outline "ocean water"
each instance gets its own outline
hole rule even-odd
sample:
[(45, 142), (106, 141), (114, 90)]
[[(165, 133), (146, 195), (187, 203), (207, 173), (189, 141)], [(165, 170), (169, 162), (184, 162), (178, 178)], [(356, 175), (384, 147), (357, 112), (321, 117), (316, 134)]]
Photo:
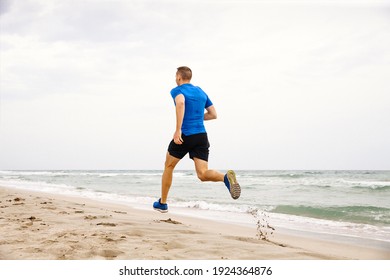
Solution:
[[(268, 224), (276, 230), (287, 229), (328, 234), (334, 234), (390, 242), (390, 171), (236, 171), (238, 180), (242, 188), (241, 197), (237, 200), (232, 200), (225, 186), (221, 183), (203, 183), (198, 180), (194, 171), (178, 171), (174, 173), (173, 183), (169, 197), (169, 211), (200, 217), (256, 226), (258, 219), (266, 219)], [(136, 208), (151, 209), (153, 203), (160, 195), (161, 170), (113, 170), (109, 171), (93, 170), (58, 170), (56, 171), (0, 171), (0, 186), (76, 196), (131, 205)]]

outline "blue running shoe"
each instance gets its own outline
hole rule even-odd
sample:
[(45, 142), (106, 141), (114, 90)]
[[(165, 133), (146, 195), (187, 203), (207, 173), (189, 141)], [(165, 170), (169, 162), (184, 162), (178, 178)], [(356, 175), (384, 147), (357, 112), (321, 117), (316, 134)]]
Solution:
[(167, 213), (168, 211), (168, 205), (166, 204), (160, 203), (161, 199), (157, 200), (159, 201), (154, 202), (153, 206), (154, 210), (156, 210), (162, 213)]
[(235, 173), (233, 170), (229, 170), (226, 174), (224, 178), (224, 182), (229, 191), (231, 196), (233, 199), (237, 199), (240, 197), (241, 191), (240, 185), (238, 184)]

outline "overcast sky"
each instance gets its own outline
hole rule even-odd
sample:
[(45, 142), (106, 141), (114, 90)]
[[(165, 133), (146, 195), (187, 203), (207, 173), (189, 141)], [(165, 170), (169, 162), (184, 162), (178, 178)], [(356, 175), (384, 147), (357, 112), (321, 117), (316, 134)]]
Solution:
[[(174, 0), (170, 1), (14, 0), (0, 0), (0, 170), (21, 169), (163, 169), (167, 146), (175, 130), (175, 113), (170, 91), (175, 85), (175, 73), (178, 66), (187, 65), (193, 69), (193, 83), (208, 93), (219, 115), (217, 120), (205, 123), (211, 144), (209, 166), (216, 169), (390, 169), (390, 1), (232, 1), (222, 0), (196, 1)], [(186, 158), (177, 168), (192, 169), (192, 161)]]

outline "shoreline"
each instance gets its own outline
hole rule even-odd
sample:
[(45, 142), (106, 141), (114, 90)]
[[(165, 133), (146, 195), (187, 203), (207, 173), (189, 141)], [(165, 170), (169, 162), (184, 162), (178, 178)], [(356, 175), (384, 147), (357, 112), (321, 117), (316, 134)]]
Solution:
[(354, 259), (371, 260), (390, 259), (390, 252), (388, 248), (379, 248), (381, 244), (373, 246), (351, 242), (344, 242), (338, 238), (333, 239), (314, 234), (288, 230), (276, 231), (268, 241), (257, 239), (256, 228), (247, 226), (188, 216), (172, 211), (164, 215), (153, 210), (141, 210), (118, 203), (97, 201), (92, 199), (9, 188), (0, 186), (0, 223), (3, 233), (0, 239), (0, 259), (26, 260), (31, 259), (70, 259), (74, 260), (89, 259), (140, 259), (144, 260), (167, 259), (198, 259), (213, 260), (230, 259), (253, 260), (261, 259), (284, 260), (306, 260), (310, 259), (329, 260)]

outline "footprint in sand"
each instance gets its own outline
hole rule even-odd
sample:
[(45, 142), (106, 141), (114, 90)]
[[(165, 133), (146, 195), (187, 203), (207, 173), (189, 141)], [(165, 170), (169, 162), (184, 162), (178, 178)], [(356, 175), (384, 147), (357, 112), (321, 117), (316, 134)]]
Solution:
[(127, 212), (121, 211), (113, 211), (114, 213), (123, 214), (127, 214)]
[(102, 222), (104, 223), (99, 223), (95, 225), (99, 225), (106, 226), (114, 227), (117, 225), (114, 223), (110, 223)]
[(171, 241), (163, 243), (163, 246), (162, 246), (165, 250), (169, 251), (170, 250), (177, 249), (181, 249), (186, 247), (186, 245), (181, 242), (177, 241)]
[(130, 233), (129, 231), (129, 236), (141, 237), (145, 236), (145, 233), (141, 230), (134, 229), (134, 231), (133, 229)]
[(22, 202), (20, 203), (15, 203), (11, 205), (17, 206), (21, 205), (25, 205), (26, 204)]
[(124, 253), (123, 251), (117, 250), (108, 249), (106, 250), (102, 250), (98, 252), (98, 255), (103, 257), (106, 258), (110, 259), (115, 258), (119, 255)]
[(171, 219), (170, 217), (169, 219), (165, 220), (160, 220), (160, 221), (173, 224), (182, 224), (182, 223)]
[(88, 215), (83, 218), (86, 220), (93, 220), (99, 218), (96, 216)]
[(46, 202), (42, 202), (39, 204), (52, 204), (52, 202), (48, 202), (44, 201)]
[(29, 218), (26, 218), (32, 222), (39, 222), (37, 221), (42, 222), (42, 219), (40, 218), (38, 218), (34, 216), (30, 216)]
[(25, 199), (17, 197), (13, 200), (15, 203), (11, 204), (16, 206), (19, 205), (24, 205), (25, 203), (21, 201), (25, 201)]
[(40, 209), (52, 210), (56, 210), (57, 208), (53, 206), (45, 206)]
[(103, 215), (99, 216), (88, 215), (83, 217), (85, 218), (83, 219), (87, 220), (102, 219), (106, 219), (111, 218), (111, 217)]
[(63, 233), (59, 233), (57, 234), (57, 238), (68, 238), (70, 233), (66, 232), (61, 232)]

